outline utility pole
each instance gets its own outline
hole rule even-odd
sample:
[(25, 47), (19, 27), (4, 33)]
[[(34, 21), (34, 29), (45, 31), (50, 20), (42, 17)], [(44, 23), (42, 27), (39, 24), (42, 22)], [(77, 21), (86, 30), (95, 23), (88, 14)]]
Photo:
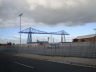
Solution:
[[(21, 18), (23, 14), (24, 13), (20, 13), (19, 15), (20, 19), (20, 33), (21, 31)], [(21, 45), (21, 32), (20, 34), (20, 47)]]

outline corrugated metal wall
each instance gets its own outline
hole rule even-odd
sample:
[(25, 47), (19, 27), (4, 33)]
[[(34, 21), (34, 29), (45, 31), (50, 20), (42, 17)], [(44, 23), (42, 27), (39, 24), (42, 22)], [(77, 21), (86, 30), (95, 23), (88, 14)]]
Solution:
[(0, 47), (0, 50), (5, 50), (9, 52), (16, 53), (23, 53), (38, 54), (48, 55), (57, 56), (66, 56), (81, 57), (96, 57), (96, 42), (75, 42), (77, 43), (73, 42), (75, 43), (64, 43), (60, 45), (56, 45), (44, 46), (35, 46), (21, 47), (14, 46), (4, 47)]

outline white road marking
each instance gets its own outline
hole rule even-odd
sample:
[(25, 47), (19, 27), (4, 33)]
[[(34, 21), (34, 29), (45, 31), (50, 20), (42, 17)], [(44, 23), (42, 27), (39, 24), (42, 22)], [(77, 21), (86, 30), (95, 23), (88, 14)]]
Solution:
[(34, 69), (34, 67), (33, 66), (29, 66), (18, 62), (13, 62), (15, 63), (28, 68)]

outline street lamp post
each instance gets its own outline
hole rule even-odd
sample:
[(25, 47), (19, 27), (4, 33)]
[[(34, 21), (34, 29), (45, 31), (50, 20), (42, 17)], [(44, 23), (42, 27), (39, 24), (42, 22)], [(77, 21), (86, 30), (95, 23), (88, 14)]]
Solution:
[[(20, 21), (20, 33), (21, 31), (21, 18), (23, 14), (22, 12), (20, 15), (19, 13)], [(21, 45), (21, 32), (20, 34), (20, 47)]]

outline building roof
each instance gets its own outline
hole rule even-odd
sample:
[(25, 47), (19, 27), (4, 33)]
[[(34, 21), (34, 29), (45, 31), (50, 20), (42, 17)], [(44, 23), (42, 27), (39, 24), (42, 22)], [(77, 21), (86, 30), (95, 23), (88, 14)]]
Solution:
[(93, 34), (89, 35), (79, 36), (76, 38), (74, 39), (82, 39), (87, 38), (91, 38), (96, 36), (95, 34)]

